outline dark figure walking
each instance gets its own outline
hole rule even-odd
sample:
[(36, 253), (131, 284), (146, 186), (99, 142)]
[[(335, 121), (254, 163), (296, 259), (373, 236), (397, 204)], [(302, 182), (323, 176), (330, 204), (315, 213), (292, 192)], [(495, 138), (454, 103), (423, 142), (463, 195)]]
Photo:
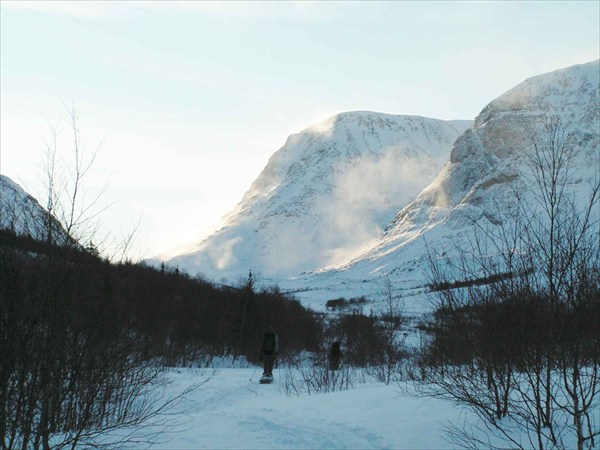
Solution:
[(342, 355), (340, 348), (340, 341), (335, 341), (332, 345), (330, 350), (329, 357), (329, 369), (333, 371), (339, 370), (341, 357)]
[(278, 336), (272, 332), (264, 333), (261, 351), (261, 358), (263, 362), (264, 371), (259, 383), (271, 383), (273, 379), (272, 371), (279, 348)]

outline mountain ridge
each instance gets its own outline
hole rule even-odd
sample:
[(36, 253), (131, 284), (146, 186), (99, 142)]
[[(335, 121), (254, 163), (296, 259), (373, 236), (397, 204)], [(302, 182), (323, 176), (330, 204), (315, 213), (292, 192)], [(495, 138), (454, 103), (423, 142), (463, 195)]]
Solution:
[[(557, 118), (560, 126), (569, 131), (576, 153), (575, 165), (579, 181), (576, 186), (569, 187), (573, 195), (584, 198), (587, 183), (598, 179), (600, 168), (600, 104), (599, 61), (593, 61), (529, 78), (490, 102), (475, 119), (473, 127), (465, 131), (455, 142), (448, 163), (433, 181), (408, 205), (402, 209), (370, 249), (340, 265), (323, 269), (314, 274), (314, 279), (305, 278), (303, 282), (316, 282), (325, 278), (363, 280), (386, 274), (401, 279), (415, 278), (415, 271), (426, 271), (428, 248), (442, 254), (456, 252), (457, 242), (468, 240), (471, 226), (477, 222), (482, 226), (496, 226), (506, 220), (501, 211), (510, 207), (511, 198), (508, 191), (527, 191), (528, 181), (525, 158), (532, 145), (532, 139), (539, 139), (544, 132), (544, 119)], [(421, 285), (425, 277), (421, 274)]]
[(435, 175), (447, 159), (453, 140), (472, 123), (468, 121), (450, 122), (418, 116), (405, 116), (363, 111), (352, 111), (339, 114), (288, 137), (285, 144), (274, 154), (238, 204), (225, 218), (224, 226), (192, 248), (188, 254), (172, 258), (167, 262), (194, 273), (198, 272), (210, 276), (240, 277), (251, 269), (269, 277), (291, 276), (329, 264), (355, 252), (379, 234), (402, 206), (410, 201)]

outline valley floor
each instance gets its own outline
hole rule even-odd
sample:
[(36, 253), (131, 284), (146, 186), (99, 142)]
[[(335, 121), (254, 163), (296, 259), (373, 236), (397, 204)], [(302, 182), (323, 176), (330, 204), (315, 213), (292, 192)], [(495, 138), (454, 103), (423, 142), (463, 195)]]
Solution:
[(287, 396), (284, 391), (283, 368), (275, 371), (275, 382), (270, 385), (259, 385), (260, 370), (245, 369), (220, 369), (214, 373), (209, 369), (174, 369), (167, 375), (171, 382), (167, 394), (173, 394), (210, 376), (207, 382), (192, 393), (179, 405), (177, 415), (171, 418), (179, 422), (171, 431), (157, 436), (160, 442), (153, 445), (152, 449), (239, 448), (325, 449), (330, 448), (408, 448), (439, 449), (452, 447), (444, 438), (444, 426), (464, 420), (464, 412), (444, 401), (414, 397), (402, 392), (398, 386), (372, 382), (360, 383), (352, 390), (320, 394)]

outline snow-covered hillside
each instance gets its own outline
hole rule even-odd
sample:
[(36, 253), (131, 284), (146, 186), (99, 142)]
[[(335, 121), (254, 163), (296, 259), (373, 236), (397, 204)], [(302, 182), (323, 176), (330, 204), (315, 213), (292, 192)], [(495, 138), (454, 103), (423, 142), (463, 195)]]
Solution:
[(400, 116), (369, 112), (350, 112), (340, 114), (291, 136), (280, 150), (276, 152), (237, 206), (224, 220), (222, 228), (183, 254), (169, 260), (169, 264), (178, 266), (193, 274), (200, 273), (211, 277), (235, 279), (247, 275), (249, 268), (265, 277), (287, 277), (340, 262), (369, 245), (384, 229), (400, 209), (413, 199), (435, 176), (447, 160), (454, 141), (472, 123), (468, 121), (444, 121), (414, 116)]
[(45, 238), (45, 223), (47, 219), (47, 214), (45, 209), (39, 204), (37, 200), (26, 192), (16, 183), (6, 176), (0, 174), (0, 228), (12, 230), (21, 235), (29, 235), (35, 238), (40, 239)]
[(473, 126), (457, 139), (452, 150), (450, 163), (446, 165), (432, 183), (423, 190), (412, 203), (403, 208), (372, 247), (344, 264), (329, 268), (294, 283), (326, 290), (342, 286), (359, 294), (366, 289), (364, 282), (372, 280), (385, 273), (404, 288), (417, 288), (425, 283), (426, 246), (440, 254), (450, 255), (472, 234), (475, 221), (483, 227), (496, 227), (508, 218), (503, 215), (514, 200), (514, 191), (523, 193), (530, 204), (535, 205), (534, 188), (526, 155), (531, 153), (534, 141), (547, 137), (544, 123), (549, 119), (559, 119), (561, 128), (570, 135), (570, 145), (574, 148), (573, 173), (575, 181), (566, 190), (578, 199), (585, 199), (592, 183), (600, 177), (600, 144), (599, 61), (570, 67), (528, 79), (488, 104), (477, 117)]

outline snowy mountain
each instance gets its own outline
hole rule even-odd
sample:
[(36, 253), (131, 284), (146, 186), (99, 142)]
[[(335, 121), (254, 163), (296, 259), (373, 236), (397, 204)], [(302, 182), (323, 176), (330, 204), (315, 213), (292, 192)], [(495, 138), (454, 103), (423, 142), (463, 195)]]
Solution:
[(447, 160), (453, 141), (470, 125), (470, 121), (444, 121), (414, 116), (402, 116), (368, 112), (349, 112), (340, 114), (289, 137), (283, 147), (275, 153), (238, 205), (224, 220), (222, 228), (183, 254), (168, 260), (169, 264), (178, 266), (194, 274), (199, 272), (212, 277), (234, 279), (247, 275), (249, 268), (265, 277), (287, 277), (342, 261), (358, 251), (379, 235), (399, 210), (415, 197), (435, 176)]
[(14, 232), (19, 235), (25, 236), (29, 236), (37, 240), (47, 240), (48, 236), (48, 220), (51, 220), (52, 234), (53, 241), (57, 243), (78, 245), (73, 239), (69, 237), (66, 231), (59, 221), (53, 216), (48, 217), (48, 213), (46, 209), (40, 205), (37, 200), (16, 183), (6, 176), (0, 174), (0, 229), (6, 229)]
[(533, 149), (533, 141), (546, 138), (545, 124), (550, 120), (559, 121), (561, 129), (570, 136), (570, 144), (574, 148), (573, 173), (576, 181), (567, 187), (567, 193), (583, 201), (596, 181), (600, 178), (600, 106), (599, 62), (595, 61), (530, 78), (489, 103), (476, 118), (474, 125), (457, 139), (452, 149), (450, 161), (441, 171), (434, 181), (419, 194), (414, 201), (402, 209), (371, 248), (341, 265), (326, 269), (310, 277), (299, 280), (299, 284), (318, 286), (325, 289), (344, 284), (358, 292), (365, 281), (374, 280), (382, 274), (387, 274), (405, 288), (423, 286), (427, 247), (439, 254), (451, 255), (457, 252), (457, 244), (464, 243), (472, 235), (474, 222), (483, 227), (498, 227), (508, 219), (504, 213), (514, 201), (514, 192), (524, 193), (526, 203), (535, 204), (534, 187), (527, 156)]
[(44, 228), (44, 224), (47, 217), (47, 211), (39, 204), (37, 200), (26, 192), (16, 183), (4, 175), (0, 175), (0, 229), (9, 229), (21, 235), (28, 235), (41, 240), (45, 237)]

